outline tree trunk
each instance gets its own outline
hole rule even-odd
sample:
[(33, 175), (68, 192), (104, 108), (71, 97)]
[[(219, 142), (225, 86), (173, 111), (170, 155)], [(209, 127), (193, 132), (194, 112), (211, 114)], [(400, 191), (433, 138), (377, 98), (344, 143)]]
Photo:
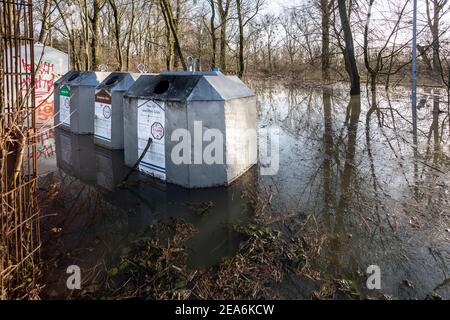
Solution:
[(422, 57), (423, 61), (427, 67), (429, 71), (432, 71), (433, 69), (432, 63), (431, 62), (427, 55), (426, 48), (424, 46), (418, 45), (417, 44), (417, 48), (421, 57)]
[[(175, 13), (176, 15), (174, 21), (174, 25), (177, 35), (179, 32), (179, 24), (181, 13), (181, 0), (176, 0), (176, 6)], [(180, 59), (177, 52), (175, 50), (173, 59), (174, 69), (177, 69), (178, 67), (179, 61)]]
[(270, 74), (271, 74), (273, 70), (272, 55), (271, 41), (269, 40), (267, 44), (268, 58), (268, 69)]
[[(440, 43), (439, 28), (440, 20), (444, 6), (447, 4), (448, 0), (426, 0), (426, 8), (428, 24), (432, 37), (432, 44), (433, 56), (432, 60), (433, 72), (435, 78), (440, 78), (442, 74), (442, 69), (440, 59)], [(431, 15), (430, 8), (430, 1), (432, 1), (433, 11), (433, 15)]]
[(226, 62), (226, 25), (224, 22), (221, 26), (220, 31), (220, 66), (223, 72), (226, 72), (227, 65)]
[(118, 69), (120, 71), (122, 71), (123, 67), (123, 60), (120, 41), (120, 26), (118, 10), (117, 6), (114, 0), (108, 0), (113, 12), (115, 35), (116, 51), (117, 55)]
[(345, 0), (338, 0), (339, 13), (344, 34), (345, 46), (345, 52), (344, 57), (346, 61), (346, 69), (348, 74), (350, 78), (351, 86), (350, 95), (360, 95), (360, 78), (356, 62), (352, 33), (348, 16), (346, 8), (346, 4)]
[(91, 57), (92, 61), (91, 66), (92, 70), (97, 70), (99, 60), (98, 45), (98, 36), (99, 30), (98, 24), (100, 8), (100, 0), (94, 0), (93, 3), (93, 14), (91, 18), (90, 17), (91, 23), (92, 34), (91, 39)]
[(322, 13), (322, 18), (321, 22), (322, 30), (322, 53), (321, 57), (322, 73), (322, 79), (323, 83), (328, 83), (330, 78), (330, 54), (329, 50), (330, 40), (330, 11), (333, 0), (320, 0), (320, 4)]
[(180, 60), (184, 70), (187, 70), (187, 68), (181, 49), (178, 36), (175, 25), (171, 8), (167, 1), (168, 0), (160, 0), (161, 9), (167, 26), (171, 33), (173, 38), (175, 50)]
[(51, 0), (44, 0), (43, 9), (43, 15), (41, 29), (40, 31), (38, 40), (40, 43), (44, 43), (46, 41), (46, 37), (49, 29), (48, 23), (49, 25), (49, 18), (50, 18), (49, 14), (50, 8), (50, 4)]
[(244, 34), (243, 19), (241, 9), (241, 4), (242, 6), (241, 0), (236, 0), (237, 12), (238, 17), (239, 35), (239, 43), (238, 64), (238, 77), (241, 78), (243, 77), (245, 71), (244, 52)]
[[(225, 72), (226, 72), (227, 65), (226, 60), (226, 50), (227, 42), (226, 38), (227, 34), (227, 22), (229, 11), (230, 4), (230, 0), (223, 0), (218, 0), (218, 5), (221, 25), (220, 26), (220, 67), (224, 73)], [(224, 2), (225, 1), (225, 6), (223, 2)]]
[(216, 30), (215, 23), (215, 9), (214, 0), (209, 0), (209, 1), (211, 8), (210, 28), (211, 30), (211, 43), (212, 47), (211, 58), (211, 68), (216, 67), (216, 63), (217, 43), (216, 35), (215, 28)]
[(133, 32), (133, 28), (135, 16), (135, 4), (134, 0), (131, 0), (131, 9), (130, 26), (128, 32), (128, 36), (126, 48), (126, 70), (129, 71), (130, 63), (130, 49), (132, 36)]
[(89, 44), (88, 46), (89, 40), (89, 12), (88, 1), (84, 0), (85, 20), (85, 26), (84, 24), (85, 29), (83, 42), (85, 51), (85, 70), (90, 70), (89, 48)]
[(375, 0), (370, 0), (369, 3), (369, 7), (367, 15), (366, 22), (364, 30), (364, 39), (363, 50), (365, 67), (366, 67), (368, 74), (370, 78), (371, 87), (371, 91), (374, 93), (376, 90), (376, 81), (378, 73), (378, 69), (379, 68), (375, 69), (370, 66), (369, 47), (368, 32), (369, 34), (369, 25), (371, 18), (371, 12), (372, 6)]
[(162, 2), (160, 2), (161, 10), (163, 14), (163, 18), (165, 23), (166, 29), (166, 42), (167, 46), (166, 61), (166, 69), (168, 70), (172, 70), (174, 66), (173, 64), (174, 60), (174, 46), (173, 39), (169, 25), (168, 19), (167, 15), (165, 11), (165, 8)]

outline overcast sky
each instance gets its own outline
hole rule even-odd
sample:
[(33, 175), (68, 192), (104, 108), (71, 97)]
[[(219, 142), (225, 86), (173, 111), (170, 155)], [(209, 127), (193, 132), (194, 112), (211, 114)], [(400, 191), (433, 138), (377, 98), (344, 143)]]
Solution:
[[(390, 33), (397, 19), (396, 18), (395, 12), (399, 10), (398, 8), (403, 6), (406, 0), (375, 0), (373, 9), (372, 10), (371, 27), (376, 27), (381, 32), (385, 31), (385, 37)], [(314, 2), (316, 0), (266, 0), (266, 4), (262, 13), (267, 13), (278, 14), (282, 12), (284, 8), (302, 4), (309, 4)], [(402, 21), (403, 28), (398, 35), (398, 40), (402, 40), (411, 39), (413, 1), (409, 0)], [(428, 27), (425, 26), (426, 16), (426, 9), (425, 0), (418, 0), (418, 24), (419, 42), (427, 41), (428, 33)], [(441, 18), (441, 30), (446, 30), (450, 25), (450, 12), (448, 12)], [(357, 2), (362, 6), (362, 14), (361, 19), (365, 19), (365, 13), (367, 9), (369, 0)], [(450, 1), (447, 5), (447, 10), (450, 10)], [(420, 32), (424, 27), (426, 32), (420, 33)]]

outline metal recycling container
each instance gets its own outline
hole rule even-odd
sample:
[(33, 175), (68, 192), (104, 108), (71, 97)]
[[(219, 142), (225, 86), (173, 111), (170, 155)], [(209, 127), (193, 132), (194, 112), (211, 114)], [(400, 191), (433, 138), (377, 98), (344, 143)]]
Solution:
[(77, 71), (70, 71), (55, 83), (55, 125), (60, 125), (61, 128), (68, 130), (76, 134), (94, 134), (94, 105), (95, 89), (101, 81), (107, 77), (109, 73), (105, 72)]
[(95, 94), (94, 136), (94, 143), (109, 149), (123, 149), (123, 95), (140, 75), (121, 72), (113, 72), (107, 77), (96, 87)]
[(256, 152), (257, 146), (256, 139), (257, 97), (239, 78), (226, 76), (219, 72), (167, 72), (156, 76), (141, 76), (124, 96), (124, 136), (125, 164), (133, 168), (148, 145), (148, 149), (138, 165), (139, 170), (162, 180), (189, 188), (196, 188), (228, 185), (257, 162)]
[(80, 71), (69, 71), (56, 81), (54, 85), (54, 125), (56, 126), (60, 125), (60, 127), (65, 127), (66, 129), (70, 129), (70, 119), (67, 114), (62, 116), (60, 110), (60, 104), (64, 105), (62, 113), (63, 113), (69, 109), (70, 111), (70, 89), (64, 85), (68, 82), (68, 80), (79, 76)]

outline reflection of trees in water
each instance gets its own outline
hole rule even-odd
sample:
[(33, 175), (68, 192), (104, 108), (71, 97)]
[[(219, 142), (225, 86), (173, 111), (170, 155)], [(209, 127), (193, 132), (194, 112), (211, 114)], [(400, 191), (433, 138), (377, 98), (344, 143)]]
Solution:
[(332, 189), (333, 173), (332, 171), (334, 147), (333, 144), (333, 127), (332, 112), (331, 97), (331, 93), (324, 90), (323, 93), (324, 133), (323, 137), (324, 147), (323, 174), (324, 201), (326, 217), (328, 217), (330, 212), (330, 208), (335, 205), (334, 198), (334, 193)]
[[(323, 167), (330, 172), (330, 162), (332, 158), (337, 167), (340, 167), (346, 152), (348, 141), (348, 128), (352, 111), (350, 105), (343, 111), (342, 102), (345, 98), (336, 93), (328, 96), (319, 90), (290, 88), (283, 91), (282, 86), (268, 92), (265, 111), (262, 121), (267, 117), (280, 126), (285, 133), (293, 137), (302, 144), (302, 149), (313, 151), (319, 149), (319, 153), (326, 159)], [(406, 180), (408, 185), (416, 185), (409, 181), (412, 177), (409, 168), (414, 157), (411, 151), (410, 114), (408, 99), (401, 100), (397, 92), (392, 100), (389, 94), (382, 92), (377, 97), (371, 96), (367, 103), (363, 98), (362, 112), (365, 116), (365, 141), (357, 137), (357, 154), (361, 156), (359, 165), (363, 170), (368, 164), (370, 177), (368, 181), (372, 191), (382, 190), (385, 177), (379, 177), (380, 173), (385, 173), (388, 169), (397, 174), (401, 172), (401, 179)], [(425, 126), (431, 126), (432, 140), (434, 142), (433, 153), (428, 153), (433, 155), (434, 163), (442, 161), (444, 166), (448, 158), (442, 150), (442, 144), (449, 143), (443, 139), (449, 130), (446, 121), (439, 120), (439, 113), (434, 111), (432, 119), (422, 112), (419, 123), (422, 124), (418, 134), (423, 136), (426, 132)], [(433, 164), (426, 159), (421, 159), (427, 163), (421, 165), (422, 171)], [(435, 98), (434, 109), (439, 100)], [(387, 161), (388, 157), (394, 156), (393, 160)], [(365, 176), (359, 177), (367, 181)], [(323, 116), (325, 121), (321, 120)]]
[(348, 112), (349, 122), (347, 130), (347, 144), (345, 154), (345, 159), (343, 171), (341, 173), (340, 196), (337, 213), (338, 218), (340, 218), (341, 214), (345, 211), (352, 196), (351, 184), (354, 179), (353, 174), (356, 167), (355, 159), (358, 128), (358, 124), (361, 111), (361, 101), (359, 96), (352, 96), (349, 105)]
[(424, 201), (429, 204), (435, 202), (433, 206), (443, 206), (448, 205), (448, 197), (445, 192), (448, 191), (448, 185), (443, 181), (450, 165), (450, 158), (444, 151), (442, 147), (448, 140), (447, 135), (445, 131), (448, 113), (443, 118), (441, 122), (440, 117), (445, 113), (440, 109), (442, 97), (436, 90), (432, 96), (432, 121), (429, 128), (426, 139), (426, 147), (423, 155), (417, 154), (416, 163), (422, 164), (422, 170), (417, 175), (416, 185), (423, 185), (422, 190), (418, 190), (416, 195), (418, 201)]
[[(323, 248), (326, 263), (330, 271), (335, 271), (338, 265), (346, 265), (347, 272), (356, 271), (356, 264), (376, 258), (395, 274), (414, 272), (409, 279), (423, 280), (424, 272), (429, 272), (429, 267), (424, 265), (431, 257), (426, 253), (418, 253), (417, 248), (425, 243), (431, 246), (436, 229), (444, 231), (445, 218), (433, 215), (438, 210), (450, 210), (448, 199), (448, 183), (440, 171), (449, 172), (448, 151), (441, 147), (449, 143), (448, 115), (437, 112), (441, 97), (433, 97), (433, 115), (426, 102), (423, 108), (419, 109), (418, 152), (414, 155), (410, 105), (408, 96), (401, 90), (394, 92), (377, 91), (377, 95), (362, 96), (360, 101), (352, 100), (347, 106), (343, 103), (347, 98), (337, 92), (307, 89), (279, 88), (275, 94), (278, 98), (272, 100), (272, 104), (287, 102), (288, 106), (271, 105), (271, 116), (282, 129), (282, 134), (293, 138), (284, 141), (295, 141), (298, 146), (285, 146), (295, 157), (279, 160), (284, 171), (279, 178), (273, 177), (273, 183), (283, 185), (289, 173), (289, 167), (296, 168), (291, 174), (299, 177), (296, 198), (297, 203), (303, 205), (298, 211), (315, 212), (323, 232), (329, 234), (333, 240), (328, 248)], [(432, 270), (450, 271), (447, 264), (435, 264)], [(299, 165), (294, 165), (296, 152), (308, 152), (306, 157), (303, 153)], [(422, 290), (429, 290), (434, 278), (430, 277), (423, 285)], [(422, 99), (428, 101), (427, 93), (422, 93)], [(419, 190), (419, 197), (414, 197), (414, 190)], [(360, 120), (363, 124), (363, 130), (358, 130)], [(284, 194), (278, 196), (288, 199)]]

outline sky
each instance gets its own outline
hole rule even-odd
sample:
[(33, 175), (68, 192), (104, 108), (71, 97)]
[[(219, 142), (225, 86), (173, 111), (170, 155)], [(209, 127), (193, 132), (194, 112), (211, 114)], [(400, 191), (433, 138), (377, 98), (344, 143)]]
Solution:
[(266, 7), (263, 11), (263, 13), (271, 13), (276, 14), (280, 13), (283, 8), (283, 6), (292, 6), (292, 5), (300, 2), (304, 2), (304, 0), (266, 0)]

